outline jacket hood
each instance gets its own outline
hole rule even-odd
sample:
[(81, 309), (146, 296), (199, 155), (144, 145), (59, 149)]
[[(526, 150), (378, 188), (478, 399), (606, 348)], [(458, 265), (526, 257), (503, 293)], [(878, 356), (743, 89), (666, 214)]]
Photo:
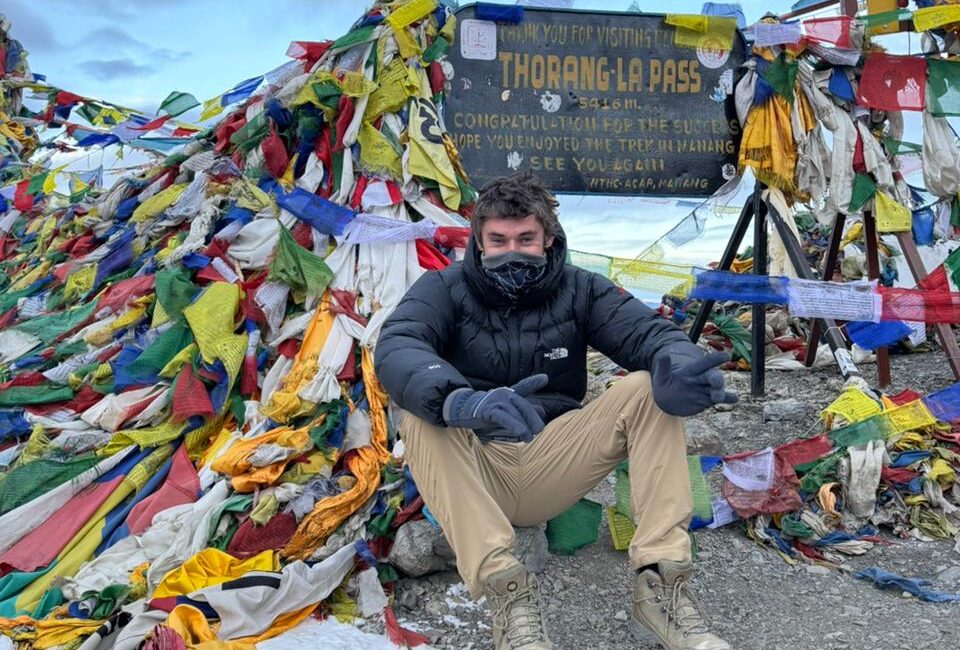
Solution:
[(469, 238), (463, 263), (467, 283), (482, 303), (491, 308), (505, 308), (509, 307), (530, 308), (537, 307), (545, 303), (556, 290), (563, 274), (567, 252), (567, 243), (563, 229), (559, 227), (551, 246), (545, 252), (547, 256), (547, 271), (543, 278), (520, 294), (515, 301), (505, 294), (483, 270), (480, 251), (472, 234)]

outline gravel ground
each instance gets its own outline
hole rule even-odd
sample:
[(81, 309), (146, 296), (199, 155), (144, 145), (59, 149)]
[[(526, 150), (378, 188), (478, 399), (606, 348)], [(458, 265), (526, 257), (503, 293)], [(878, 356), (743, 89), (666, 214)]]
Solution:
[[(960, 648), (960, 603), (930, 604), (896, 591), (883, 591), (843, 573), (817, 566), (789, 565), (772, 551), (753, 544), (736, 523), (720, 529), (696, 531), (698, 573), (693, 583), (717, 633), (738, 650), (783, 649), (843, 649)], [(590, 648), (623, 650), (649, 647), (633, 639), (628, 630), (632, 582), (625, 554), (614, 550), (604, 521), (597, 543), (569, 556), (550, 556), (541, 580), (549, 631), (557, 649)], [(728, 382), (742, 397), (732, 411), (712, 411), (691, 419), (691, 427), (708, 436), (718, 434), (723, 453), (765, 448), (809, 433), (817, 426), (815, 413), (835, 398), (843, 385), (834, 369), (767, 373), (767, 396), (750, 398), (748, 373), (728, 374)], [(492, 644), (486, 611), (467, 596), (455, 571), (399, 582), (397, 611), (402, 623), (427, 635), (436, 648), (464, 649), (491, 648)], [(960, 559), (951, 542), (904, 541), (885, 535), (890, 542), (846, 563), (853, 570), (873, 565), (904, 576), (929, 578), (940, 591), (960, 592)], [(954, 381), (942, 356), (928, 353), (892, 357), (893, 393), (907, 387), (922, 393), (945, 387)], [(797, 421), (763, 422), (763, 405), (792, 397), (808, 405), (811, 413)], [(607, 505), (614, 502), (612, 475), (588, 496)], [(868, 380), (875, 381), (875, 365), (865, 365)]]

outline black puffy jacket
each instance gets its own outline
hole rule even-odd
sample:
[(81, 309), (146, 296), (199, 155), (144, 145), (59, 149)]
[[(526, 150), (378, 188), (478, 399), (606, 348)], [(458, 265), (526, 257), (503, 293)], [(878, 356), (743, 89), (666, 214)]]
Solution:
[(628, 371), (650, 369), (654, 354), (666, 344), (690, 343), (681, 330), (603, 276), (565, 263), (566, 243), (561, 232), (547, 251), (549, 268), (545, 277), (513, 302), (498, 290), (482, 270), (479, 251), (471, 237), (464, 261), (439, 271), (425, 273), (410, 288), (382, 328), (376, 347), (375, 366), (378, 378), (395, 402), (403, 409), (443, 427), (442, 407), (447, 394), (463, 386), (481, 390), (510, 385), (537, 372), (549, 375), (548, 386), (529, 399), (545, 408), (545, 422), (580, 406), (586, 391), (586, 347), (598, 349)]

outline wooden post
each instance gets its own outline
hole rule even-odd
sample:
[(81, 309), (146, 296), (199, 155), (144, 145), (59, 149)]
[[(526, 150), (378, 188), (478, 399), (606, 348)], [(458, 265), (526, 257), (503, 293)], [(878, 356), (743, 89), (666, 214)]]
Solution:
[[(822, 281), (831, 281), (839, 253), (839, 247), (842, 239), (843, 229), (846, 219), (845, 215), (838, 212), (835, 216), (833, 223), (830, 241), (820, 273)], [(816, 357), (823, 322), (819, 319), (814, 319), (811, 324), (811, 330), (805, 356), (804, 363), (807, 367), (812, 367)]]
[[(958, 344), (951, 325), (946, 323), (940, 323), (935, 325), (936, 332), (955, 378), (960, 382), (960, 348)], [(915, 282), (919, 284), (927, 275), (911, 233), (911, 231), (895, 233)]]
[[(792, 264), (798, 276), (807, 280), (814, 280), (813, 274), (804, 255), (799, 243), (785, 221), (785, 217), (777, 212), (774, 206), (767, 204), (768, 214), (777, 230)], [(847, 349), (845, 340), (833, 319), (816, 319), (812, 321), (818, 325), (822, 322), (826, 327), (828, 343), (844, 379), (848, 379), (853, 376), (860, 377), (861, 375)], [(838, 214), (838, 220), (834, 224), (841, 223), (836, 229), (842, 231), (842, 216)], [(810, 349), (808, 345), (808, 355)]]
[[(728, 241), (717, 270), (725, 271), (730, 269), (749, 226), (753, 215), (754, 205), (753, 200), (746, 200), (733, 231)], [(690, 330), (689, 337), (695, 344), (699, 339), (702, 331), (713, 309), (715, 300), (704, 300)]]

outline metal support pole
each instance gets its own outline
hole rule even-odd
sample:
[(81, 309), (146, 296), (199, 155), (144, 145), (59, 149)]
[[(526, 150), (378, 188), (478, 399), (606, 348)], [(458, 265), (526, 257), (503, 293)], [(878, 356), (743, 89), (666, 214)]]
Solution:
[[(751, 356), (751, 395), (756, 396), (762, 396), (765, 391), (765, 370), (766, 320), (765, 316), (766, 304), (752, 304)], [(753, 274), (758, 275), (767, 275), (767, 249), (766, 208), (761, 201), (761, 193), (764, 187), (759, 184), (753, 196), (754, 232), (753, 255)]]

